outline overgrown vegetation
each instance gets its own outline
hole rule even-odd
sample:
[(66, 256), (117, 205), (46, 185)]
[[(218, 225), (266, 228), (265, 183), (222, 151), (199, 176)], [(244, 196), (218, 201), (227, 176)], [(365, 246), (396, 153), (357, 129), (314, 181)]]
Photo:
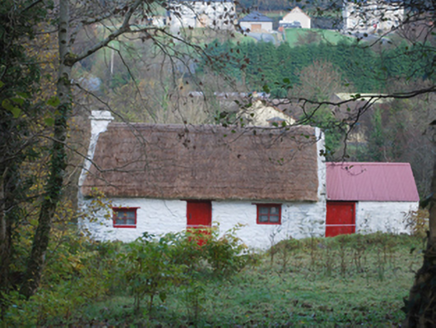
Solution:
[(368, 235), (345, 235), (332, 238), (312, 238), (301, 240), (290, 239), (279, 243), (263, 254), (250, 253), (235, 235), (236, 231), (229, 231), (220, 238), (218, 231), (213, 230), (203, 246), (198, 246), (198, 234), (182, 233), (154, 236), (146, 234), (134, 242), (126, 244), (115, 242), (94, 242), (69, 231), (52, 241), (41, 288), (29, 301), (24, 301), (17, 292), (9, 295), (3, 323), (7, 326), (37, 326), (46, 327), (55, 325), (92, 326), (106, 325), (125, 326), (131, 325), (176, 327), (191, 326), (203, 327), (220, 325), (228, 327), (247, 326), (397, 326), (405, 316), (400, 309), (416, 269), (421, 261), (422, 238), (403, 235), (372, 234)]

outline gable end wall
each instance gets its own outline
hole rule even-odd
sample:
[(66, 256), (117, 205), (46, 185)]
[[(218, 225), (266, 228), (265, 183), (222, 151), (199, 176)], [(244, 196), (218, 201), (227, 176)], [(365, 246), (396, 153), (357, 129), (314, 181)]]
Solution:
[(407, 219), (412, 211), (417, 211), (419, 206), (418, 202), (377, 202), (361, 201), (356, 203), (356, 233), (373, 233), (377, 231), (396, 234), (405, 233), (409, 234), (411, 232), (407, 224)]

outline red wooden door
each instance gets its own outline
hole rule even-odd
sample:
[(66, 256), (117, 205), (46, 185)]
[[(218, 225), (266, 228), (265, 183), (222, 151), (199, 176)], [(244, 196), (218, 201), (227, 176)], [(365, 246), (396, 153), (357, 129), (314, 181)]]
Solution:
[[(187, 201), (187, 225), (188, 231), (192, 231), (196, 234), (210, 234), (210, 230), (211, 224), (212, 212), (211, 201)], [(205, 243), (205, 239), (200, 236), (197, 243), (201, 246)]]
[(327, 202), (327, 209), (326, 232), (325, 237), (333, 237), (342, 234), (350, 234), (355, 233), (355, 202)]

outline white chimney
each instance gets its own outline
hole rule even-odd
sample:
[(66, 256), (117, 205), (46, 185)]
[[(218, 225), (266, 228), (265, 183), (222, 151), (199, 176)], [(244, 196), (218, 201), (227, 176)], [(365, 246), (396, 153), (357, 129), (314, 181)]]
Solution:
[(104, 110), (93, 110), (90, 117), (89, 117), (91, 121), (91, 135), (97, 135), (97, 136), (101, 133), (106, 131), (107, 127), (112, 120), (114, 120), (113, 116), (112, 116), (110, 111)]
[(79, 198), (80, 200), (81, 189), (87, 174), (91, 166), (98, 138), (100, 134), (106, 131), (109, 124), (114, 119), (110, 111), (104, 110), (93, 110), (90, 117), (91, 125), (91, 136), (87, 155), (85, 159), (80, 177), (78, 182), (79, 188)]

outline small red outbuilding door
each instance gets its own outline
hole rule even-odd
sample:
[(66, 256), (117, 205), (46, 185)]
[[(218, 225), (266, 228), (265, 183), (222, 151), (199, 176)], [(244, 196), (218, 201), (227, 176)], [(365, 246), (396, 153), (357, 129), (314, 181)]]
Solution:
[[(193, 229), (197, 232), (201, 234), (210, 234), (209, 228), (211, 227), (212, 209), (211, 205), (211, 201), (187, 201), (187, 225), (188, 231)], [(199, 245), (203, 245), (205, 240), (200, 238), (198, 242)], [(205, 227), (207, 229), (200, 230)]]
[(326, 232), (325, 237), (333, 237), (342, 234), (350, 234), (355, 233), (355, 202), (335, 202), (331, 201), (327, 203), (327, 209)]

